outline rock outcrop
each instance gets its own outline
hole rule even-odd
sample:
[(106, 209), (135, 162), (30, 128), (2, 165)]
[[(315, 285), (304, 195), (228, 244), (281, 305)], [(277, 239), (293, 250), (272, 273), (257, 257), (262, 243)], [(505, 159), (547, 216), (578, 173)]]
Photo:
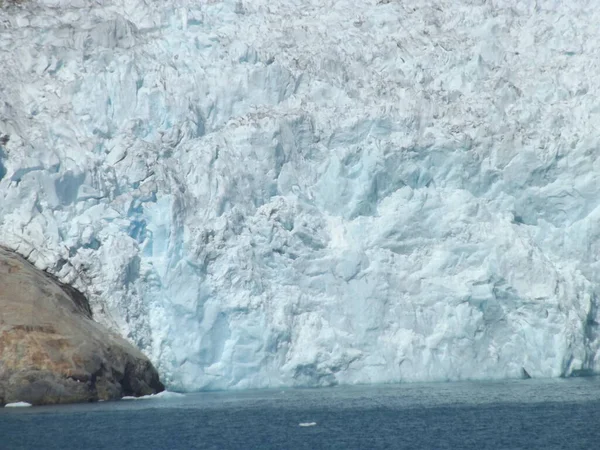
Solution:
[(76, 289), (62, 284), (49, 275), (37, 269), (21, 257), (0, 247), (0, 405), (12, 402), (23, 401), (36, 405), (116, 399), (126, 395), (138, 396), (152, 394), (164, 390), (156, 370), (146, 356), (125, 340), (94, 321), (87, 299)]

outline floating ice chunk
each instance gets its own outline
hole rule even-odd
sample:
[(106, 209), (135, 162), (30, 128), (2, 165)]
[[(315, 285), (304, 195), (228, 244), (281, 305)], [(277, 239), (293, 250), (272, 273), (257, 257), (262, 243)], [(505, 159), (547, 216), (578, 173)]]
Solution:
[(26, 402), (18, 401), (20, 402), (15, 402), (6, 404), (5, 406), (6, 408), (11, 407), (30, 407), (33, 405), (31, 404)]
[(168, 391), (164, 391), (160, 393), (137, 397), (131, 396), (125, 396), (120, 399), (122, 400), (135, 400), (158, 399), (168, 399), (184, 397), (184, 394)]
[(303, 422), (298, 424), (300, 425), (298, 426), (303, 427), (310, 427), (315, 426), (318, 424), (315, 422)]

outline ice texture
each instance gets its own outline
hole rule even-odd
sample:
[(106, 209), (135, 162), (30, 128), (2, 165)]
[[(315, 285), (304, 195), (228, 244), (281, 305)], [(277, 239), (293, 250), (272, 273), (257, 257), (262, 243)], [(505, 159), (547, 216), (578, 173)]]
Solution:
[(600, 11), (592, 1), (532, 0), (224, 0), (197, 1), (103, 0), (30, 0), (0, 9), (0, 134), (10, 137), (0, 148), (0, 242), (89, 295), (96, 317), (128, 338), (149, 355), (171, 390), (220, 389), (515, 377), (552, 377), (599, 372), (598, 301), (600, 238), (600, 36)]

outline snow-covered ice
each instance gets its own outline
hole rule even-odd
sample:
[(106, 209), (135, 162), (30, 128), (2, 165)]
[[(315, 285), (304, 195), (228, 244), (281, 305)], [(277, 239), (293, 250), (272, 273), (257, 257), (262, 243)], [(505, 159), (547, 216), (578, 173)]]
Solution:
[(600, 11), (591, 1), (515, 0), (255, 0), (165, 1), (135, 0), (31, 0), (0, 10), (0, 134), (10, 137), (0, 148), (0, 242), (89, 295), (97, 318), (122, 333), (150, 356), (171, 390), (189, 390), (512, 377), (550, 377), (598, 371), (598, 298), (600, 239), (600, 77)]

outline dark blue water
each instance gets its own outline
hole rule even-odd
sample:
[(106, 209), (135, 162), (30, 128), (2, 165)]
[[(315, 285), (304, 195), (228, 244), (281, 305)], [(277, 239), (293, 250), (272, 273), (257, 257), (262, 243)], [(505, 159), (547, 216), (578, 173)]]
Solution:
[[(600, 378), (565, 380), (422, 384), (388, 386), (337, 388), (314, 390), (280, 390), (190, 394), (183, 397), (136, 400), (70, 406), (0, 409), (0, 449), (28, 449), (341, 449), (600, 449)], [(298, 424), (316, 422), (315, 426), (303, 427)]]

